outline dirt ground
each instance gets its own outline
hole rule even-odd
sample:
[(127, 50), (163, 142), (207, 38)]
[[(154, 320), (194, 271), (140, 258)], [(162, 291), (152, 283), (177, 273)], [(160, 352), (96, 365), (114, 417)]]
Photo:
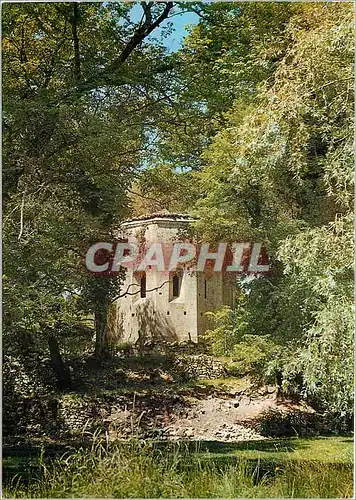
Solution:
[(183, 439), (181, 438), (203, 440), (236, 441), (257, 440), (264, 439), (261, 435), (253, 429), (253, 422), (264, 412), (272, 409), (284, 411), (289, 411), (295, 409), (311, 411), (311, 409), (304, 406), (295, 404), (290, 401), (281, 401), (277, 399), (275, 391), (270, 394), (258, 395), (253, 398), (244, 395), (229, 399), (224, 399), (211, 396), (206, 399), (196, 401), (193, 405), (186, 413), (186, 415), (175, 417), (172, 414), (172, 422), (166, 427), (166, 434), (168, 439)]
[(272, 387), (266, 387), (253, 394), (249, 394), (244, 391), (233, 394), (212, 394), (197, 398), (191, 395), (187, 396), (180, 400), (179, 404), (163, 404), (160, 409), (154, 407), (147, 411), (143, 411), (133, 419), (130, 411), (126, 412), (118, 411), (110, 416), (113, 431), (110, 436), (113, 440), (121, 437), (118, 428), (123, 429), (124, 420), (133, 427), (138, 427), (145, 422), (145, 427), (156, 431), (159, 437), (168, 440), (188, 440), (233, 442), (266, 439), (255, 430), (257, 419), (265, 412), (269, 410), (277, 410), (285, 412), (293, 410), (301, 410), (309, 412), (314, 412), (311, 408), (304, 404), (298, 404), (288, 400), (278, 398), (276, 389)]

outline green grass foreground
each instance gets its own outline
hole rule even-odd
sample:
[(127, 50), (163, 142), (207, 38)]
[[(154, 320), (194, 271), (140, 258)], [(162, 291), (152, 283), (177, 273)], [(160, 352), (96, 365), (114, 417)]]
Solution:
[(4, 498), (30, 497), (35, 498), (91, 497), (132, 498), (168, 498), (172, 497), (211, 498), (253, 497), (268, 498), (288, 497), (293, 498), (345, 498), (353, 496), (352, 438), (287, 439), (242, 443), (171, 443), (141, 442), (117, 443), (109, 447), (95, 439), (90, 447), (67, 453), (51, 462), (40, 459), (40, 474), (34, 474), (26, 482), (15, 476), (4, 485)]

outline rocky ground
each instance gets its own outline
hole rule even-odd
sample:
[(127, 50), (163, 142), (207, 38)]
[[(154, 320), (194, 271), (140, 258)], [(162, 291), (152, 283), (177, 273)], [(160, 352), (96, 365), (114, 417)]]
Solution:
[(211, 395), (199, 399), (190, 396), (173, 404), (165, 406), (160, 412), (145, 410), (136, 413), (135, 419), (131, 411), (117, 409), (105, 419), (109, 424), (109, 438), (114, 439), (126, 438), (130, 432), (136, 432), (143, 428), (147, 432), (166, 440), (188, 440), (233, 442), (266, 439), (257, 431), (259, 418), (266, 412), (273, 410), (285, 413), (296, 411), (312, 413), (312, 409), (306, 405), (299, 404), (286, 400), (281, 400), (277, 397), (275, 388), (267, 387), (252, 397), (244, 392), (233, 395), (229, 394)]
[(261, 396), (257, 399), (253, 400), (246, 396), (237, 397), (233, 399), (223, 399), (211, 396), (208, 399), (199, 401), (189, 410), (183, 418), (176, 418), (166, 429), (166, 434), (169, 439), (180, 439), (185, 438), (206, 441), (236, 441), (259, 440), (264, 438), (251, 427), (252, 421), (264, 411), (278, 406), (274, 397), (270, 396), (265, 397)]
[[(6, 404), (8, 435), (22, 435), (53, 438), (76, 436), (95, 432), (104, 433), (112, 440), (133, 437), (173, 440), (189, 440), (230, 442), (265, 439), (259, 431), (258, 421), (264, 413), (275, 410), (284, 413), (299, 411), (310, 414), (314, 411), (306, 406), (278, 397), (276, 387), (254, 387), (248, 378), (231, 377), (220, 361), (205, 355), (188, 355), (162, 358), (149, 357), (142, 359), (116, 359), (106, 366), (97, 366), (89, 362), (78, 367), (73, 363), (75, 377), (72, 390), (64, 393), (42, 393), (32, 389), (32, 397), (28, 396), (30, 380), (22, 378), (23, 387), (15, 388), (19, 396), (23, 390), (23, 397), (8, 398), (12, 404)], [(9, 395), (14, 396), (14, 387)], [(13, 372), (18, 375), (18, 368)]]

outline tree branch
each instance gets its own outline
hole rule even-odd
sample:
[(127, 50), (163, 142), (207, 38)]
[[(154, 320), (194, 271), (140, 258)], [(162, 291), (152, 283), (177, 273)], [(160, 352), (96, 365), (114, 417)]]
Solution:
[(126, 46), (123, 50), (120, 55), (111, 65), (106, 71), (114, 71), (123, 63), (127, 60), (130, 55), (141, 42), (156, 28), (168, 17), (169, 13), (173, 7), (173, 2), (167, 2), (165, 7), (162, 13), (156, 20), (152, 22), (152, 15), (151, 10), (153, 2), (145, 3), (147, 2), (142, 2), (141, 4), (144, 10), (145, 15), (145, 19), (144, 23), (140, 26)]
[(149, 196), (141, 194), (129, 189), (126, 190), (126, 191), (131, 194), (142, 198), (148, 200), (152, 201), (159, 204), (162, 203), (162, 200), (159, 200), (155, 198), (153, 198)]
[[(136, 31), (123, 49), (120, 55), (94, 79), (86, 80), (88, 81), (82, 83), (77, 89), (81, 92), (88, 91), (106, 83), (121, 85), (128, 83), (122, 76), (117, 82), (114, 82), (112, 78), (112, 73), (115, 73), (122, 64), (125, 63), (131, 54), (145, 38), (151, 34), (153, 30), (157, 28), (164, 20), (168, 18), (170, 12), (174, 4), (173, 2), (167, 2), (163, 11), (157, 18), (156, 20), (152, 21), (152, 16), (151, 9), (153, 5), (153, 2), (142, 2), (141, 4), (144, 10), (145, 20), (141, 26)], [(170, 68), (170, 66), (159, 68), (158, 72), (163, 72)]]
[[(140, 285), (133, 283), (131, 283), (123, 294), (117, 296), (112, 299), (111, 302), (112, 303), (121, 298), (128, 295), (133, 296), (138, 294), (141, 290), (141, 288), (135, 292), (131, 292), (127, 291), (129, 290), (131, 286), (140, 286)], [(154, 287), (156, 288), (146, 290), (146, 293), (156, 291), (160, 289), (166, 284), (170, 282), (170, 280), (164, 282), (158, 287)]]
[(23, 233), (23, 229), (24, 225), (23, 220), (24, 208), (25, 198), (26, 188), (23, 193), (21, 205), (20, 214), (20, 229), (18, 237), (18, 241), (20, 241)]

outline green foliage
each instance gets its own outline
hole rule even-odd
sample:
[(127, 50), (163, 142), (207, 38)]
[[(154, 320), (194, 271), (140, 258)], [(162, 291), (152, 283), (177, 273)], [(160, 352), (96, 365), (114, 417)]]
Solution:
[[(242, 371), (251, 369), (265, 381), (274, 381), (281, 377), (284, 392), (309, 398), (332, 415), (347, 419), (353, 409), (352, 397), (353, 287), (353, 231), (352, 227), (353, 197), (353, 95), (351, 88), (353, 65), (353, 24), (350, 6), (305, 4), (292, 7), (285, 14), (284, 22), (279, 21), (280, 36), (276, 37), (269, 50), (263, 50), (262, 33), (256, 30), (250, 51), (250, 64), (247, 71), (265, 61), (267, 74), (253, 72), (259, 82), (249, 99), (241, 93), (225, 112), (225, 124), (220, 126), (202, 155), (203, 167), (198, 174), (201, 190), (206, 195), (197, 201), (194, 212), (199, 218), (196, 226), (200, 236), (210, 241), (263, 241), (269, 253), (271, 276), (240, 285), (244, 299), (237, 304), (237, 310), (226, 317), (226, 311), (214, 316), (221, 322), (210, 335), (217, 352), (232, 352)], [(202, 40), (201, 50), (207, 51), (207, 46), (218, 46), (219, 35), (215, 32), (212, 19), (208, 17), (195, 32)], [(243, 13), (252, 25), (253, 15), (262, 15), (264, 8), (255, 5)], [(205, 25), (209, 26), (211, 41), (208, 45), (203, 43)]]
[(286, 43), (284, 26), (293, 12), (298, 11), (298, 7), (292, 5), (264, 4), (256, 5), (249, 3), (239, 5), (232, 3), (197, 3), (193, 5), (186, 3), (181, 8), (198, 13), (200, 22), (191, 28), (189, 35), (185, 39), (182, 49), (176, 54), (177, 68), (173, 74), (172, 87), (175, 91), (172, 105), (162, 115), (161, 122), (157, 122), (159, 137), (154, 151), (153, 162), (163, 159), (175, 167), (197, 171), (204, 165), (201, 155), (219, 129), (225, 126), (227, 121), (224, 113), (229, 110), (235, 100), (239, 98), (248, 103), (252, 101), (261, 82), (273, 74), (276, 62), (282, 57)]
[(193, 173), (189, 171), (185, 172), (179, 171), (167, 163), (162, 163), (154, 166), (143, 171), (139, 177), (137, 183), (131, 193), (131, 206), (135, 215), (145, 215), (151, 213), (155, 213), (164, 210), (171, 212), (186, 213), (194, 204), (194, 202), (199, 195), (199, 185), (197, 176)]
[(290, 412), (285, 412), (274, 409), (267, 410), (258, 418), (258, 429), (261, 434), (268, 437), (293, 436), (297, 436), (301, 437), (317, 435), (321, 433), (325, 432), (325, 423), (319, 414), (312, 413), (305, 411), (299, 411), (295, 410)]
[(296, 364), (291, 366), (292, 373), (299, 364), (298, 370), (303, 372), (304, 388), (305, 394), (313, 397), (332, 413), (338, 413), (343, 417), (349, 415), (353, 407), (353, 343), (354, 319), (353, 296), (353, 227), (351, 215), (323, 227), (311, 230), (291, 240), (286, 240), (285, 246), (281, 248), (280, 254), (285, 266), (285, 273), (293, 277), (294, 282), (298, 282), (298, 286), (310, 292), (301, 305), (305, 310), (309, 309), (312, 319), (304, 328), (304, 334), (296, 352)]
[[(352, 112), (353, 98), (350, 89), (352, 70), (352, 14), (348, 6), (307, 6), (290, 18), (285, 28), (286, 45), (281, 59), (275, 64), (273, 78), (262, 81), (253, 101), (249, 102), (241, 98), (237, 99), (226, 115), (227, 123), (220, 129), (203, 155), (205, 166), (201, 174), (202, 188), (206, 188), (207, 196), (197, 202), (197, 212), (200, 217), (199, 227), (207, 239), (263, 237), (273, 251), (280, 239), (309, 225), (320, 225), (332, 221), (336, 214), (349, 210), (353, 194), (352, 183)], [(338, 171), (338, 182), (332, 172)]]
[(319, 228), (315, 228), (285, 239), (280, 248), (279, 257), (285, 274), (276, 278), (259, 278), (246, 283), (244, 292), (237, 304), (235, 311), (226, 309), (214, 315), (218, 323), (217, 328), (209, 333), (213, 349), (217, 349), (219, 354), (231, 354), (241, 373), (250, 371), (266, 382), (275, 382), (277, 373), (281, 373), (283, 392), (308, 398), (331, 415), (339, 415), (341, 422), (349, 418), (353, 408), (353, 333), (354, 329), (353, 302), (353, 269), (352, 248), (353, 228), (351, 216)]
[(230, 307), (226, 306), (217, 312), (209, 312), (205, 314), (213, 320), (215, 327), (213, 330), (209, 330), (201, 337), (207, 344), (211, 350), (212, 354), (219, 356), (224, 356), (230, 354), (232, 349), (240, 339), (244, 328), (244, 324), (239, 322), (239, 318), (235, 312)]
[[(270, 258), (271, 276), (238, 283), (241, 293), (236, 309), (211, 313), (216, 327), (204, 335), (214, 355), (232, 355), (238, 373), (253, 372), (266, 382), (281, 378), (283, 391), (308, 398), (333, 415), (348, 419), (352, 410), (353, 274), (352, 232), (353, 190), (353, 11), (348, 3), (246, 3), (180, 4), (180, 9), (197, 11), (199, 18), (177, 53), (169, 54), (158, 40), (147, 36), (170, 14), (171, 4), (142, 4), (143, 19), (135, 24), (130, 18), (130, 4), (5, 4), (3, 11), (3, 143), (5, 348), (21, 353), (54, 336), (65, 344), (94, 319), (98, 353), (107, 345), (107, 318), (113, 298), (118, 294), (121, 278), (88, 276), (82, 263), (86, 251), (92, 242), (114, 239), (118, 225), (129, 214), (160, 210), (187, 211), (198, 217), (195, 229), (200, 241), (264, 241)], [(86, 328), (85, 339), (95, 332)]]
[[(38, 345), (44, 347), (43, 340), (50, 334), (61, 340), (69, 329), (75, 330), (88, 315), (94, 316), (98, 350), (106, 343), (106, 315), (110, 302), (118, 293), (121, 280), (108, 278), (94, 279), (85, 271), (84, 255), (92, 242), (112, 240), (119, 224), (129, 211), (127, 191), (139, 167), (142, 152), (149, 141), (143, 125), (148, 116), (153, 120), (165, 81), (156, 68), (166, 60), (165, 50), (156, 42), (145, 43), (149, 26), (170, 6), (147, 5), (146, 29), (142, 33), (141, 50), (135, 51), (136, 46), (130, 43), (140, 26), (129, 19), (130, 6), (118, 4), (55, 4), (48, 6), (40, 4), (9, 4), (4, 7), (2, 24), (3, 62), (3, 89), (4, 139), (3, 146), (5, 285), (6, 314), (5, 327), (10, 346), (12, 337), (41, 333)], [(157, 101), (148, 95), (156, 91)]]
[[(215, 323), (215, 328), (206, 332), (202, 337), (206, 342), (210, 352), (214, 355), (223, 356), (229, 356), (230, 362), (228, 366), (229, 372), (237, 376), (248, 374), (261, 377), (265, 373), (265, 377), (269, 378), (265, 372), (269, 367), (271, 360), (277, 358), (279, 353), (278, 347), (269, 334), (256, 334), (248, 333), (252, 328), (253, 314), (249, 321), (249, 316), (251, 309), (248, 302), (250, 297), (241, 294), (235, 309), (225, 307), (215, 313), (208, 313)], [(275, 382), (274, 377), (275, 373), (272, 373), (272, 382)]]

